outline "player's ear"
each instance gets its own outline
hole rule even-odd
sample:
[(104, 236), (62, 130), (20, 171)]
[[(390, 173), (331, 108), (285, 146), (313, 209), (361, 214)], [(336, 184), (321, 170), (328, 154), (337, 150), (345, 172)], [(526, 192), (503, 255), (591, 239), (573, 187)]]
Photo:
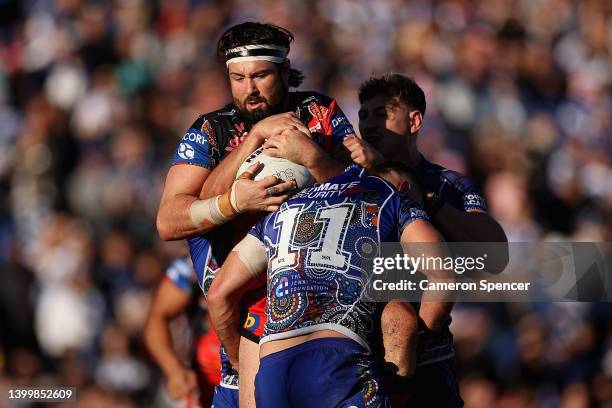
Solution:
[(422, 125), (423, 116), (422, 115), (418, 110), (414, 110), (409, 112), (410, 128), (410, 133), (413, 134), (417, 133), (420, 129)]

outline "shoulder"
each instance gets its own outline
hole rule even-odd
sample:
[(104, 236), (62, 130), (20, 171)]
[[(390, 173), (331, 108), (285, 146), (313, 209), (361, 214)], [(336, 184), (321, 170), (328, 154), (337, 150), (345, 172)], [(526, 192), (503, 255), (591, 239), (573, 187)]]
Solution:
[(475, 188), (475, 184), (466, 176), (456, 171), (451, 170), (443, 168), (443, 169), (440, 173), (440, 177), (448, 183), (460, 191), (464, 191), (471, 190)]
[(214, 111), (202, 114), (200, 114), (193, 124), (199, 126), (191, 126), (201, 130), (202, 125), (207, 123), (211, 124), (215, 124), (221, 121), (227, 120), (232, 118), (238, 113), (234, 107), (232, 103)]
[(308, 105), (313, 103), (318, 105), (327, 106), (331, 105), (334, 99), (318, 92), (312, 91), (297, 91), (290, 93), (291, 97), (297, 105)]
[(421, 173), (426, 176), (433, 176), (439, 179), (443, 183), (447, 184), (460, 191), (470, 191), (476, 188), (471, 179), (459, 172), (452, 170), (446, 168), (437, 164), (426, 161), (421, 167)]

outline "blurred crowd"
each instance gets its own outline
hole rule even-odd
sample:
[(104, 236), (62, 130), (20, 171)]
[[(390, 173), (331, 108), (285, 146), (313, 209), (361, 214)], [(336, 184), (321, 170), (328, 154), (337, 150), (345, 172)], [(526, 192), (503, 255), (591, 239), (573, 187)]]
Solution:
[[(166, 406), (160, 374), (146, 354), (140, 335), (152, 293), (168, 262), (187, 251), (183, 242), (163, 243), (157, 237), (154, 219), (171, 155), (181, 135), (198, 115), (218, 108), (231, 101), (223, 66), (215, 58), (216, 41), (226, 27), (247, 20), (270, 22), (290, 29), (296, 37), (289, 55), (293, 66), (305, 72), (304, 88), (333, 96), (357, 126), (357, 88), (368, 76), (392, 70), (412, 76), (425, 89), (428, 105), (419, 146), (430, 160), (467, 174), (482, 188), (493, 215), (502, 223), (510, 241), (612, 241), (612, 3), (604, 0), (450, 0), (446, 1), (364, 0), (304, 1), (120, 0), (4, 0), (0, 2), (0, 385), (61, 385), (78, 387), (78, 407)], [(521, 304), (458, 305), (453, 315), (459, 377), (467, 407), (583, 407), (612, 404), (612, 309), (609, 304)]]

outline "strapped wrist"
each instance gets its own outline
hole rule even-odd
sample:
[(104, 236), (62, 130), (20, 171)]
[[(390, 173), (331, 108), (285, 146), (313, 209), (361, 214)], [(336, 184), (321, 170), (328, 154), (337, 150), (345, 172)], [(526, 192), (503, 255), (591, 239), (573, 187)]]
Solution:
[(200, 231), (208, 231), (213, 229), (217, 226), (221, 225), (234, 218), (239, 212), (232, 206), (230, 196), (231, 190), (223, 194), (208, 199), (200, 200), (194, 200), (189, 207), (189, 215), (195, 227)]
[(227, 218), (233, 218), (237, 215), (241, 213), (238, 207), (236, 200), (236, 193), (235, 193), (237, 181), (234, 181), (230, 189), (225, 193), (220, 196), (219, 201), (219, 208), (222, 214)]

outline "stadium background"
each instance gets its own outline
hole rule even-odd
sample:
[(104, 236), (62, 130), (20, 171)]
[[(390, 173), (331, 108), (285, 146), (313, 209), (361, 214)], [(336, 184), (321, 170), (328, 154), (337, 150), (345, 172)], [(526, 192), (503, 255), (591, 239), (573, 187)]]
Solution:
[[(230, 101), (224, 73), (214, 56), (217, 37), (228, 26), (251, 18), (288, 27), (297, 37), (290, 54), (292, 64), (307, 74), (303, 87), (335, 96), (353, 123), (357, 125), (357, 87), (368, 75), (389, 70), (410, 74), (424, 87), (429, 102), (420, 144), (428, 159), (472, 176), (483, 190), (493, 215), (502, 223), (511, 241), (563, 240), (611, 241), (612, 197), (612, 3), (603, 1), (535, 0), (431, 1), (207, 1), (165, 0), (159, 1), (1, 0), (0, 11), (0, 386), (48, 383), (78, 386), (80, 407), (152, 406), (162, 385), (158, 371), (147, 358), (140, 337), (149, 299), (168, 262), (186, 249), (182, 242), (161, 243), (153, 223), (172, 149), (197, 114), (215, 109)], [(539, 304), (457, 305), (453, 325), (462, 391), (467, 407), (581, 407), (612, 404), (612, 306), (608, 304)]]

